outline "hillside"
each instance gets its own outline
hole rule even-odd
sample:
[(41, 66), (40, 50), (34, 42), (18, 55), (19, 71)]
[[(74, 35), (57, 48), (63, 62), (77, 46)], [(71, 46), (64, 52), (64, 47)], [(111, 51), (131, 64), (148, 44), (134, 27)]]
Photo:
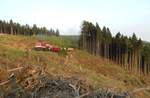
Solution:
[[(136, 96), (136, 98), (150, 98), (150, 91), (148, 91), (144, 90), (139, 92), (133, 93), (132, 92), (136, 89), (150, 86), (150, 79), (149, 77), (139, 76), (135, 74), (131, 74), (131, 72), (126, 71), (113, 62), (110, 61), (109, 64), (107, 59), (105, 59), (91, 55), (87, 52), (76, 49), (71, 53), (66, 56), (61, 56), (56, 53), (51, 52), (47, 51), (37, 51), (33, 50), (33, 48), (35, 44), (38, 40), (44, 40), (51, 44), (53, 44), (60, 47), (76, 47), (74, 40), (68, 39), (64, 37), (54, 37), (56, 36), (48, 37), (35, 36), (27, 37), (23, 36), (5, 35), (0, 35), (0, 66), (1, 70), (2, 70), (5, 69), (16, 68), (17, 66), (28, 65), (35, 65), (46, 66), (47, 68), (47, 72), (49, 76), (60, 77), (58, 76), (67, 77), (73, 77), (73, 76), (81, 78), (91, 85), (95, 88), (99, 88), (100, 87), (105, 88), (109, 88), (114, 89), (118, 91), (126, 91)], [(0, 82), (7, 80), (4, 73), (3, 75), (1, 71), (0, 76)]]

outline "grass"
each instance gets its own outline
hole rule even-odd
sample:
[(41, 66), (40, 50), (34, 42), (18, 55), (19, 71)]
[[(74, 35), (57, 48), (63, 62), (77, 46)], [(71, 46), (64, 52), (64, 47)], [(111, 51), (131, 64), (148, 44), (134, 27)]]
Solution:
[[(140, 77), (130, 73), (130, 72), (124, 70), (117, 65), (112, 62), (107, 63), (109, 62), (108, 61), (100, 57), (93, 56), (88, 53), (87, 52), (76, 49), (75, 50), (71, 55), (72, 56), (60, 56), (59, 54), (47, 51), (38, 51), (32, 50), (32, 49), (37, 41), (41, 39), (40, 37), (36, 36), (28, 37), (22, 36), (2, 35), (4, 36), (0, 36), (0, 69), (8, 67), (12, 68), (18, 65), (47, 65), (47, 71), (50, 75), (57, 76), (62, 76), (66, 77), (77, 76), (82, 78), (86, 80), (92, 85), (96, 88), (100, 87), (109, 88), (114, 88), (118, 90), (119, 91), (131, 91), (137, 88), (148, 86), (150, 85), (150, 79), (147, 77)], [(42, 37), (42, 40), (60, 47), (71, 47), (77, 46), (71, 40), (63, 37), (54, 37), (56, 36), (48, 37), (44, 37), (46, 36)], [(149, 98), (150, 94), (149, 92), (145, 91), (139, 95), (137, 94), (138, 98)], [(31, 49), (31, 51), (27, 52), (27, 49)], [(0, 78), (1, 76), (3, 74), (0, 74)]]

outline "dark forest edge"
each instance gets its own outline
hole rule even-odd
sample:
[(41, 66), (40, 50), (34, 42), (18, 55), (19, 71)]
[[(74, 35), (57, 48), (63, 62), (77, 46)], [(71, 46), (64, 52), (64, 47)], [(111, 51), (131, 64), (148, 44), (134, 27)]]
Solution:
[(59, 31), (57, 28), (56, 30), (52, 29), (52, 28), (48, 30), (46, 27), (37, 27), (36, 23), (35, 25), (34, 23), (33, 26), (29, 26), (28, 24), (24, 25), (22, 25), (18, 23), (11, 21), (13, 20), (8, 21), (4, 21), (0, 20), (0, 33), (8, 34), (17, 35), (24, 35), (28, 36), (37, 35), (43, 35), (50, 36), (54, 35), (55, 36), (59, 36)]
[(95, 26), (93, 23), (87, 21), (83, 21), (81, 28), (81, 33), (79, 41), (79, 45), (80, 49), (82, 49), (94, 55), (100, 56), (109, 60), (117, 62), (120, 66), (127, 70), (136, 73), (134, 74), (145, 75), (150, 75), (150, 44), (145, 42), (140, 39), (137, 38), (134, 32), (131, 37), (128, 37), (123, 35), (119, 32), (114, 36), (112, 36), (112, 34), (108, 27), (103, 26), (102, 30), (97, 22)]

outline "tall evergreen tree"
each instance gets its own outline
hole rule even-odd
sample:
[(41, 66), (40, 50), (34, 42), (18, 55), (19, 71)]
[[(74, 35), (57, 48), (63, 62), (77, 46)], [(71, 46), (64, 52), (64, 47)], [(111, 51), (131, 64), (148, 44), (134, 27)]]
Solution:
[(131, 71), (135, 73), (141, 74), (148, 75), (150, 74), (150, 45), (145, 45), (142, 41), (142, 40), (137, 38), (134, 32), (131, 37), (124, 36), (119, 32), (118, 32), (115, 37), (112, 37), (110, 30), (104, 26), (102, 30), (100, 28), (98, 24), (94, 25), (91, 23), (87, 21), (84, 21), (81, 28), (81, 35), (79, 41), (80, 45), (79, 43), (80, 48), (85, 50), (90, 53), (95, 55), (100, 56), (109, 60), (112, 60), (118, 63), (119, 65), (127, 70)]

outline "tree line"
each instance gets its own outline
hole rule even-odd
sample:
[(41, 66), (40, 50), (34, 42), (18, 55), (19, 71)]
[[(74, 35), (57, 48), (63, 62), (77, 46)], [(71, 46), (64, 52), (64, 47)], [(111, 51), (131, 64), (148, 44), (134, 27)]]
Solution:
[(36, 35), (40, 35), (38, 34), (42, 35), (46, 35), (50, 36), (52, 35), (59, 36), (59, 32), (58, 28), (57, 30), (52, 29), (52, 27), (49, 31), (46, 27), (40, 27), (42, 28), (36, 26), (38, 25), (34, 24), (32, 27), (27, 24), (26, 25), (22, 25), (18, 23), (16, 23), (11, 20), (9, 22), (0, 20), (0, 33), (8, 34), (17, 35), (29, 35), (27, 36)]
[(92, 23), (87, 21), (83, 21), (81, 28), (81, 33), (79, 41), (79, 48), (84, 50), (94, 55), (100, 56), (107, 59), (115, 62), (119, 65), (125, 69), (135, 73), (137, 73), (140, 75), (150, 75), (150, 44), (148, 43), (146, 43), (136, 37), (135, 33), (130, 37), (125, 36), (123, 35), (119, 32), (114, 36), (112, 36), (112, 34), (109, 28), (104, 26), (102, 30), (97, 22), (95, 25)]

